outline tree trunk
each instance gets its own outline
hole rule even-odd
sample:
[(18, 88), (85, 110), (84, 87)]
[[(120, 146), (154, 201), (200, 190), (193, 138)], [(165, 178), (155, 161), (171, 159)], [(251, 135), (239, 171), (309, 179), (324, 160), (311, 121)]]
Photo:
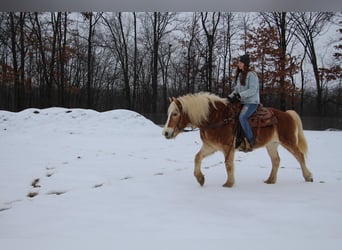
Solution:
[(157, 85), (158, 77), (158, 52), (159, 46), (158, 31), (158, 27), (159, 17), (160, 13), (156, 12), (154, 12), (153, 23), (153, 40), (152, 59), (152, 109), (152, 113), (156, 113), (157, 109), (157, 103), (158, 83)]
[(92, 100), (93, 95), (92, 90), (93, 72), (92, 68), (93, 64), (92, 46), (93, 34), (93, 13), (91, 12), (88, 14), (89, 22), (88, 36), (87, 43), (88, 41), (87, 56), (87, 71), (88, 75), (87, 80), (87, 106), (90, 110), (93, 106), (93, 98)]
[(22, 110), (26, 105), (25, 98), (26, 100), (25, 87), (25, 58), (26, 54), (25, 41), (25, 33), (24, 29), (25, 25), (25, 21), (26, 13), (22, 12), (20, 14), (20, 33), (19, 31), (20, 37), (20, 69), (19, 67), (20, 72), (19, 91), (19, 100), (18, 102), (19, 110)]
[(131, 107), (131, 97), (129, 79), (129, 64), (128, 49), (126, 41), (126, 38), (123, 29), (122, 19), (121, 16), (121, 11), (119, 14), (119, 19), (120, 29), (122, 40), (123, 50), (123, 54), (122, 58), (123, 62), (122, 61), (124, 79), (125, 91), (126, 108), (130, 109)]
[(286, 95), (287, 97), (286, 88), (285, 76), (286, 68), (286, 53), (287, 49), (286, 38), (286, 12), (282, 12), (279, 16), (280, 18), (279, 22), (280, 40), (280, 73), (281, 71), (280, 78), (280, 109), (284, 111), (286, 110)]
[(207, 77), (206, 82), (206, 89), (207, 91), (212, 92), (213, 79), (213, 57), (215, 41), (215, 35), (218, 23), (219, 23), (220, 17), (220, 13), (219, 11), (216, 19), (215, 17), (216, 13), (214, 11), (212, 14), (212, 21), (211, 25), (213, 25), (209, 28), (207, 28), (207, 23), (206, 25), (207, 20), (208, 12), (205, 13), (201, 12), (201, 16), (202, 26), (206, 36), (207, 41), (208, 51), (207, 49), (208, 54), (206, 58), (206, 73)]
[(134, 56), (133, 63), (134, 61), (133, 70), (133, 88), (132, 103), (132, 107), (135, 108), (136, 108), (136, 102), (137, 88), (138, 80), (137, 65), (138, 55), (137, 36), (137, 21), (136, 14), (137, 13), (133, 12), (134, 31)]
[(17, 112), (20, 111), (20, 100), (19, 81), (19, 77), (18, 64), (17, 53), (16, 36), (17, 32), (16, 25), (14, 18), (15, 18), (15, 13), (11, 12), (10, 15), (10, 19), (11, 39), (11, 49), (13, 64), (14, 85), (14, 96), (13, 111)]

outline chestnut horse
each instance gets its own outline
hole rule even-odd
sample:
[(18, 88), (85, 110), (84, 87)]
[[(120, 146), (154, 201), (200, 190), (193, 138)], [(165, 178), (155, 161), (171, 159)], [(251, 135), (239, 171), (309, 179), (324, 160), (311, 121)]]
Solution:
[[(188, 126), (199, 128), (202, 142), (202, 147), (195, 157), (195, 161), (194, 174), (199, 184), (203, 186), (205, 179), (201, 171), (201, 160), (217, 151), (221, 151), (224, 155), (227, 174), (227, 180), (223, 187), (231, 187), (235, 184), (234, 169), (234, 159), (236, 132), (238, 121), (238, 114), (235, 105), (231, 103), (226, 99), (222, 98), (210, 93), (197, 93), (170, 99), (170, 105), (168, 109), (168, 117), (162, 133), (168, 139), (174, 138)], [(311, 173), (306, 166), (305, 159), (307, 151), (307, 143), (303, 131), (302, 124), (300, 118), (296, 112), (291, 110), (285, 112), (275, 109), (271, 109), (279, 122), (270, 126), (259, 128), (253, 128), (254, 135), (257, 135), (254, 148), (266, 147), (272, 163), (272, 169), (268, 178), (264, 183), (271, 184), (276, 183), (280, 159), (277, 150), (279, 143), (290, 152), (297, 160), (300, 164), (305, 181), (309, 182), (313, 182), (313, 178)]]

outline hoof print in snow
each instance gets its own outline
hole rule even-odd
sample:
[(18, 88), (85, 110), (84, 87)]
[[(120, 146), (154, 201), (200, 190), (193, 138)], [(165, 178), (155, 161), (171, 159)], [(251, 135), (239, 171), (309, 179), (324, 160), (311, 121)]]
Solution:
[(105, 184), (97, 184), (92, 187), (94, 188), (98, 188), (103, 186)]
[(73, 110), (68, 110), (64, 113), (71, 113), (72, 111)]
[(37, 178), (32, 182), (31, 186), (34, 188), (40, 188), (41, 186), (39, 184), (40, 179), (38, 178)]
[(156, 176), (160, 176), (165, 174), (161, 172), (153, 174)]
[(46, 193), (49, 195), (61, 195), (67, 192), (65, 191), (53, 191)]
[(130, 176), (126, 176), (120, 179), (121, 180), (126, 180), (134, 178)]
[(0, 208), (0, 212), (2, 212), (10, 209), (10, 207), (2, 207), (4, 208)]
[(32, 112), (34, 113), (32, 114), (39, 114), (40, 112), (36, 110)]
[(50, 177), (55, 173), (51, 172), (48, 172), (46, 175), (46, 177)]
[(47, 173), (46, 172), (46, 177), (52, 177), (50, 176), (54, 175), (54, 171), (52, 171), (56, 168), (52, 167), (46, 167)]
[(176, 171), (181, 172), (179, 171), (183, 171), (187, 168), (177, 168)]
[(33, 198), (38, 195), (38, 192), (31, 192), (29, 193), (28, 193), (27, 197), (32, 198)]

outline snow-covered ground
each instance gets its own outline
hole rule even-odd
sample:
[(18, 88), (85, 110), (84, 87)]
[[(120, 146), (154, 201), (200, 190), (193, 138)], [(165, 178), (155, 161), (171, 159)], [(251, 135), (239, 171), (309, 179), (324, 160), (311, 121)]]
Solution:
[[(305, 183), (298, 164), (288, 152), (280, 148), (281, 164), (276, 185), (269, 185), (262, 183), (269, 175), (271, 163), (264, 148), (250, 153), (237, 152), (235, 159), (236, 185), (231, 189), (220, 186), (227, 180), (222, 155), (218, 153), (204, 160), (202, 167), (207, 183), (200, 187), (193, 176), (193, 159), (201, 144), (198, 132), (183, 133), (174, 140), (167, 140), (161, 136), (161, 128), (137, 113), (125, 110), (117, 110), (100, 113), (91, 110), (51, 108), (42, 110), (28, 109), (19, 113), (0, 111), (0, 249), (116, 249), (166, 249), (290, 249), (340, 249), (342, 245), (342, 131), (304, 131), (309, 145), (308, 166), (314, 177), (314, 183)], [(72, 247), (67, 241), (73, 241), (76, 247)], [(254, 240), (260, 243), (251, 245)]]

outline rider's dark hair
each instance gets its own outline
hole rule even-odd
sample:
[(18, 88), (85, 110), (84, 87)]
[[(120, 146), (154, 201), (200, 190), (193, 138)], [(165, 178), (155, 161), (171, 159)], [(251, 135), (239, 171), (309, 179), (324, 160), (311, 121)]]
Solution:
[[(239, 77), (240, 76), (240, 83), (243, 87), (244, 86), (246, 85), (246, 81), (247, 75), (249, 71), (249, 66), (247, 66), (245, 65), (243, 70), (239, 70), (241, 69), (237, 68), (235, 79), (235, 82), (236, 84)], [(239, 75), (241, 74), (241, 76)]]

